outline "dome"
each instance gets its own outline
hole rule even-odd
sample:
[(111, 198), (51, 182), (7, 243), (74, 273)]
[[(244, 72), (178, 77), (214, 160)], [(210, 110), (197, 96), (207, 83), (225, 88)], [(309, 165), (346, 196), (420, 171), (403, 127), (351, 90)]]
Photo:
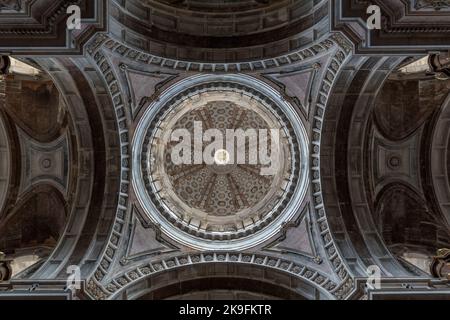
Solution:
[[(192, 247), (211, 248), (227, 247), (237, 249), (243, 246), (253, 246), (266, 239), (288, 218), (286, 214), (295, 214), (291, 207), (297, 205), (305, 193), (303, 181), (307, 174), (305, 167), (307, 142), (300, 122), (291, 123), (294, 110), (282, 99), (274, 100), (269, 88), (258, 81), (242, 76), (230, 76), (224, 82), (223, 77), (208, 80), (208, 75), (184, 81), (191, 85), (187, 88), (183, 86), (167, 90), (167, 102), (163, 97), (158, 104), (147, 109), (153, 111), (153, 115), (144, 116), (138, 129), (145, 132), (145, 138), (137, 143), (136, 148), (141, 151), (135, 161), (140, 164), (140, 170), (137, 174), (137, 190), (141, 198), (141, 203), (153, 221), (167, 227), (168, 234), (178, 234), (177, 239), (186, 239), (185, 244)], [(254, 81), (251, 88), (248, 81)]]

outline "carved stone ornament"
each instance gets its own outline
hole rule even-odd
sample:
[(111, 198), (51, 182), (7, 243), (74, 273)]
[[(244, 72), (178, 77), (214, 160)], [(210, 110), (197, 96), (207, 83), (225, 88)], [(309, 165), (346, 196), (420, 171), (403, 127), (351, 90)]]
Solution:
[(5, 282), (11, 279), (12, 273), (11, 261), (10, 259), (6, 259), (6, 255), (4, 253), (0, 252), (0, 283), (3, 282)]
[(450, 280), (450, 249), (441, 249), (437, 251), (437, 254), (433, 259), (430, 266), (431, 272), (434, 277), (443, 279)]
[(4, 75), (8, 73), (9, 72), (10, 62), (10, 58), (7, 56), (0, 56), (0, 75)]
[(431, 54), (429, 57), (429, 65), (432, 71), (436, 72), (436, 77), (443, 80), (448, 79), (450, 78), (450, 54)]

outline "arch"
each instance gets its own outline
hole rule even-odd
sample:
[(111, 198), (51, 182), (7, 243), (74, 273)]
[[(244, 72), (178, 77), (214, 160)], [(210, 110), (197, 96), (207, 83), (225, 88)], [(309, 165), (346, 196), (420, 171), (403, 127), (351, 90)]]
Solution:
[(383, 188), (379, 193), (375, 202), (375, 212), (378, 223), (378, 228), (385, 242), (391, 249), (396, 254), (406, 248), (410, 248), (412, 252), (419, 252), (430, 256), (435, 254), (436, 248), (440, 248), (448, 245), (444, 239), (450, 240), (450, 234), (435, 213), (428, 209), (425, 199), (409, 186), (401, 182), (393, 182)]
[[(112, 218), (116, 213), (120, 183), (113, 172), (121, 166), (118, 126), (113, 109), (113, 103), (108, 91), (99, 89), (102, 85), (106, 86), (102, 77), (97, 74), (90, 61), (86, 59), (54, 58), (39, 58), (35, 60), (50, 76), (64, 98), (72, 120), (70, 124), (74, 132), (74, 139), (77, 150), (75, 161), (77, 163), (74, 183), (67, 223), (62, 236), (55, 249), (45, 263), (29, 277), (33, 279), (57, 279), (66, 277), (66, 267), (70, 265), (80, 265), (84, 274), (89, 274), (95, 266), (83, 263), (89, 256), (101, 254), (101, 249), (106, 243), (106, 236), (112, 228)], [(93, 254), (89, 248), (98, 248)], [(91, 70), (88, 74), (85, 69)]]
[(370, 172), (370, 162), (365, 160), (367, 156), (367, 124), (372, 114), (372, 110), (375, 99), (388, 76), (404, 58), (400, 57), (354, 57), (340, 71), (325, 110), (320, 158), (320, 166), (324, 197), (324, 208), (331, 225), (330, 231), (337, 240), (339, 250), (346, 253), (344, 258), (355, 275), (365, 276), (367, 267), (371, 265), (378, 265), (387, 276), (409, 276), (408, 271), (404, 269), (386, 247), (382, 238), (379, 234), (372, 216), (373, 210), (373, 201), (368, 183), (368, 172)]
[(14, 250), (35, 246), (50, 246), (55, 245), (62, 233), (66, 222), (66, 203), (64, 197), (58, 189), (50, 185), (44, 184), (38, 184), (21, 197), (7, 217), (0, 223), (0, 229), (2, 230), (0, 246), (3, 252), (13, 246), (8, 241), (12, 240)]
[[(44, 143), (52, 142), (58, 138), (67, 122), (64, 110), (60, 109), (61, 94), (51, 79), (47, 75), (43, 75), (38, 78), (34, 78), (30, 76), (23, 79), (16, 79), (8, 77), (4, 80), (8, 88), (8, 93), (5, 98), (5, 102), (4, 110), (20, 129), (35, 140)], [(29, 117), (30, 108), (33, 108), (33, 116)]]
[[(318, 280), (319, 274), (317, 272), (303, 268), (298, 269), (292, 268), (283, 269), (263, 264), (263, 260), (256, 262), (257, 258), (247, 262), (237, 261), (220, 261), (216, 259), (212, 261), (205, 261), (204, 258), (213, 257), (208, 254), (203, 254), (200, 262), (195, 262), (197, 255), (190, 255), (183, 266), (183, 260), (186, 256), (170, 259), (173, 261), (177, 260), (180, 264), (168, 268), (168, 262), (158, 262), (148, 265), (143, 265), (132, 271), (117, 278), (107, 286), (108, 290), (115, 290), (107, 299), (136, 299), (149, 294), (163, 294), (167, 296), (192, 292), (195, 287), (191, 287), (189, 281), (203, 285), (204, 290), (208, 288), (205, 283), (215, 284), (212, 289), (242, 290), (247, 280), (252, 280), (254, 286), (251, 291), (261, 294), (268, 294), (267, 288), (276, 289), (278, 293), (274, 296), (281, 298), (289, 297), (299, 299), (323, 299), (332, 300), (337, 298), (332, 294), (334, 287), (330, 287), (331, 282), (322, 276)], [(228, 286), (223, 279), (229, 279), (234, 282)], [(301, 275), (296, 275), (293, 270), (297, 270)], [(272, 262), (277, 260), (268, 259)], [(310, 279), (305, 277), (310, 275)], [(168, 290), (173, 290), (170, 294)]]
[[(11, 191), (10, 190), (10, 183), (12, 172), (12, 161), (11, 148), (8, 136), (8, 132), (5, 121), (3, 112), (4, 111), (0, 110), (0, 163), (2, 164), (0, 167), (0, 218), (7, 201), (8, 195)], [(0, 87), (2, 84), (2, 80), (0, 80)]]
[(128, 297), (133, 300), (159, 300), (172, 299), (178, 296), (191, 295), (196, 293), (216, 291), (217, 290), (240, 291), (278, 299), (295, 300), (307, 300), (300, 294), (284, 286), (270, 282), (238, 277), (216, 277), (195, 278), (184, 281), (174, 282), (165, 286), (142, 292), (141, 296)]
[(447, 226), (450, 226), (450, 93), (447, 97), (433, 123), (433, 127), (431, 141), (431, 148), (429, 152), (431, 168), (431, 177), (433, 189), (433, 193), (441, 213), (447, 221)]

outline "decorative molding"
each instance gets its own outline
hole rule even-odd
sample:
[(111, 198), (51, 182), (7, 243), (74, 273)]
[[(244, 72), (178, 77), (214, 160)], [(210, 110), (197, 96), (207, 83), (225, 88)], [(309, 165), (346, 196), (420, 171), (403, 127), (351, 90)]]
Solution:
[(119, 130), (121, 154), (121, 163), (120, 176), (121, 184), (120, 191), (118, 195), (118, 203), (112, 229), (105, 247), (98, 261), (92, 278), (88, 279), (87, 293), (93, 297), (98, 299), (102, 298), (102, 287), (100, 283), (105, 277), (110, 269), (113, 262), (116, 258), (116, 254), (125, 231), (129, 204), (129, 188), (131, 179), (130, 140), (128, 125), (129, 119), (128, 113), (125, 109), (125, 101), (118, 82), (117, 77), (109, 62), (102, 51), (99, 44), (103, 43), (107, 39), (106, 35), (101, 34), (95, 38), (87, 47), (87, 51), (102, 75), (110, 95), (112, 99), (115, 110), (115, 118)]
[(431, 71), (435, 73), (436, 78), (440, 80), (446, 80), (450, 79), (450, 53), (448, 52), (445, 54), (430, 54), (428, 61)]
[[(420, 0), (415, 2), (407, 0), (333, 0), (330, 2), (331, 8), (331, 27), (333, 31), (342, 31), (355, 45), (356, 53), (363, 54), (426, 54), (431, 51), (446, 50), (450, 48), (450, 44), (446, 40), (450, 33), (450, 12), (446, 10), (447, 0)], [(377, 5), (381, 7), (383, 25), (381, 30), (368, 30), (366, 21), (369, 17), (366, 11), (370, 5)], [(430, 5), (441, 10), (429, 9)]]
[[(162, 239), (160, 227), (150, 222), (142, 222), (141, 215), (136, 207), (134, 205), (130, 217), (130, 236), (129, 238), (125, 256), (120, 260), (120, 264), (124, 266), (132, 262), (146, 258), (168, 253), (172, 253), (179, 250), (179, 249)], [(145, 234), (145, 239), (139, 238), (143, 234)]]
[(415, 0), (414, 3), (414, 8), (418, 10), (431, 8), (435, 10), (439, 10), (446, 9), (450, 7), (450, 1), (448, 0)]
[(330, 62), (326, 67), (326, 72), (319, 90), (318, 99), (315, 106), (311, 147), (311, 169), (314, 212), (313, 212), (315, 221), (319, 225), (321, 240), (331, 266), (341, 281), (337, 289), (334, 294), (340, 299), (346, 299), (355, 290), (353, 277), (345, 261), (341, 256), (337, 248), (329, 225), (323, 200), (320, 161), (320, 154), (324, 116), (330, 93), (341, 67), (351, 55), (353, 47), (349, 41), (339, 33), (335, 33), (332, 39), (339, 47)]
[(127, 81), (128, 100), (131, 107), (133, 118), (135, 118), (141, 109), (156, 99), (161, 94), (161, 88), (165, 86), (165, 85), (178, 77), (178, 73), (173, 73), (157, 71), (152, 71), (154, 72), (136, 70), (124, 63), (120, 63), (119, 67), (124, 74)]
[(266, 78), (276, 84), (284, 94), (286, 99), (296, 104), (308, 118), (313, 99), (312, 94), (313, 86), (317, 76), (318, 71), (321, 67), (319, 63), (315, 63), (309, 68), (296, 68), (292, 70), (284, 70), (280, 72), (272, 72), (261, 74)]
[[(266, 84), (250, 76), (228, 74), (223, 76), (209, 75), (199, 75), (187, 78), (166, 90), (162, 95), (147, 108), (136, 129), (133, 149), (138, 150), (133, 159), (134, 168), (133, 175), (133, 185), (140, 203), (155, 223), (159, 223), (166, 234), (187, 246), (201, 250), (242, 250), (256, 246), (275, 233), (279, 226), (275, 222), (285, 221), (296, 212), (306, 192), (307, 184), (307, 136), (305, 129), (293, 107), (279, 97), (278, 93)], [(146, 164), (149, 146), (155, 145), (161, 135), (161, 128), (164, 128), (164, 119), (168, 109), (177, 106), (183, 108), (182, 101), (187, 101), (207, 92), (230, 92), (235, 93), (238, 99), (258, 102), (277, 118), (282, 127), (288, 134), (288, 140), (291, 141), (290, 152), (292, 159), (292, 168), (283, 178), (285, 184), (278, 195), (280, 199), (267, 212), (261, 213), (261, 218), (255, 216), (250, 219), (254, 222), (244, 227), (233, 226), (234, 231), (226, 231), (208, 230), (193, 223), (195, 219), (178, 219), (179, 214), (172, 211), (170, 203), (166, 201), (169, 197), (160, 192), (160, 185), (158, 171), (152, 166)]]
[[(312, 223), (309, 211), (306, 208), (302, 215), (295, 221), (288, 222), (284, 224), (281, 233), (281, 237), (280, 237), (265, 247), (263, 250), (273, 252), (284, 254), (290, 254), (302, 256), (307, 258), (315, 263), (320, 264), (322, 263), (322, 258), (317, 254), (317, 250), (315, 246), (314, 239), (312, 235)], [(303, 238), (302, 243), (298, 243), (299, 238)]]
[(297, 63), (310, 61), (321, 55), (328, 53), (336, 45), (329, 37), (324, 40), (319, 41), (311, 46), (285, 55), (274, 58), (244, 62), (226, 63), (205, 63), (193, 62), (185, 60), (177, 60), (164, 58), (133, 49), (126, 45), (120, 42), (115, 40), (104, 34), (99, 34), (91, 42), (88, 50), (95, 50), (102, 46), (106, 49), (120, 56), (136, 62), (159, 67), (163, 69), (182, 71), (212, 73), (247, 73), (260, 72), (266, 70), (270, 70), (274, 68), (283, 67)]
[[(0, 35), (2, 39), (0, 46), (0, 52), (10, 55), (62, 55), (67, 54), (78, 55), (82, 54), (85, 43), (97, 33), (106, 30), (108, 0), (72, 0), (68, 1), (58, 0), (41, 0), (37, 1), (23, 0), (1, 0), (0, 5)], [(81, 20), (82, 26), (81, 30), (75, 30), (71, 31), (67, 29), (67, 8), (71, 5), (78, 5), (81, 10)]]
[[(0, 167), (0, 217), (1, 217), (7, 202), (8, 194), (10, 191), (11, 172), (13, 164), (12, 163), (11, 146), (6, 125), (8, 124), (5, 120), (3, 112), (0, 112), (0, 163), (2, 164)], [(0, 104), (4, 103), (3, 102), (4, 89), (5, 83), (0, 78)]]
[(450, 249), (439, 249), (437, 252), (436, 256), (434, 256), (432, 261), (430, 267), (431, 272), (434, 277), (444, 279), (450, 281)]
[(309, 267), (304, 266), (285, 259), (282, 259), (260, 254), (252, 254), (229, 252), (210, 252), (206, 253), (200, 253), (184, 254), (162, 260), (156, 260), (128, 271), (116, 277), (104, 286), (105, 289), (93, 286), (94, 290), (90, 290), (90, 294), (97, 299), (111, 299), (118, 295), (125, 289), (147, 277), (183, 267), (199, 264), (207, 264), (216, 263), (225, 264), (229, 263), (234, 264), (245, 264), (264, 267), (281, 271), (302, 279), (329, 293), (330, 297), (334, 297), (338, 298), (342, 297), (341, 289), (337, 289), (336, 284), (325, 275), (320, 272)]
[(12, 260), (11, 259), (7, 259), (5, 254), (1, 252), (0, 253), (0, 283), (9, 281), (11, 279), (13, 270), (12, 269), (11, 264)]

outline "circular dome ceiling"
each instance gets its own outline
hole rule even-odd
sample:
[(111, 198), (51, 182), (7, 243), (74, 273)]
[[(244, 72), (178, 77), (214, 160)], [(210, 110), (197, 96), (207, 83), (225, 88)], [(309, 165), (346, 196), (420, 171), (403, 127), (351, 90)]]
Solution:
[[(278, 155), (283, 168), (278, 169), (275, 175), (260, 175), (261, 165), (256, 163), (250, 164), (249, 141), (246, 141), (245, 150), (235, 150), (234, 154), (241, 152), (245, 160), (238, 164), (230, 159), (230, 153), (224, 146), (219, 147), (217, 157), (223, 156), (215, 160), (211, 165), (190, 163), (180, 165), (174, 164), (171, 158), (176, 146), (168, 143), (169, 136), (165, 135), (162, 142), (165, 148), (161, 148), (161, 143), (155, 143), (150, 150), (150, 154), (157, 157), (151, 165), (156, 168), (151, 177), (155, 182), (160, 176), (166, 177), (164, 191), (167, 197), (172, 197), (171, 207), (178, 211), (180, 216), (188, 214), (192, 224), (209, 231), (237, 231), (246, 220), (256, 221), (268, 211), (271, 202), (275, 202), (286, 193), (281, 186), (285, 176), (289, 179), (289, 173), (291, 169), (290, 160), (291, 156), (286, 136), (281, 141), (282, 147)], [(169, 133), (173, 130), (187, 128), (194, 138), (196, 123), (202, 124), (202, 128), (217, 128), (223, 137), (226, 137), (226, 131), (239, 129), (248, 130), (269, 129), (278, 125), (277, 120), (267, 115), (268, 122), (258, 113), (263, 111), (257, 109), (259, 105), (253, 110), (244, 105), (239, 94), (225, 94), (218, 92), (199, 93), (201, 105), (194, 104), (187, 100), (186, 104), (180, 104), (176, 112), (170, 115), (176, 116), (177, 120), (166, 119), (161, 126), (165, 132)], [(206, 148), (208, 144), (204, 142), (202, 148)], [(164, 164), (159, 167), (157, 162)], [(184, 114), (179, 118), (180, 113)]]
[(233, 75), (217, 77), (210, 75), (202, 75), (185, 80), (166, 91), (154, 105), (149, 106), (138, 126), (134, 143), (135, 155), (134, 160), (134, 184), (138, 199), (152, 221), (160, 226), (168, 236), (188, 246), (199, 249), (230, 250), (241, 250), (265, 241), (279, 230), (283, 222), (288, 220), (294, 215), (304, 196), (307, 186), (307, 144), (305, 131), (293, 108), (268, 86), (251, 77)]

